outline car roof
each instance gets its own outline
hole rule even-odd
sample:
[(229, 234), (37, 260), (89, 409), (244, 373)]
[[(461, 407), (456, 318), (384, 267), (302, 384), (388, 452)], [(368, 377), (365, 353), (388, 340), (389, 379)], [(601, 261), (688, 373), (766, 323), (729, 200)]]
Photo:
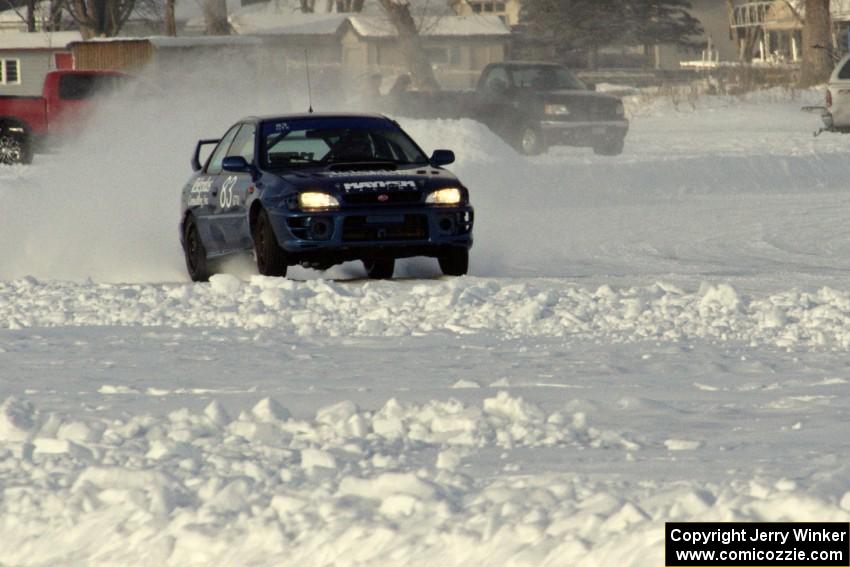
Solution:
[(260, 122), (282, 120), (293, 120), (308, 119), (312, 120), (331, 119), (358, 119), (367, 118), (384, 120), (392, 122), (392, 120), (385, 115), (374, 113), (356, 113), (334, 112), (325, 112), (321, 113), (297, 113), (281, 115), (273, 115), (249, 116), (244, 118), (239, 122)]
[(541, 61), (529, 60), (525, 61), (521, 60), (511, 60), (507, 61), (503, 61), (498, 63), (493, 63), (493, 65), (503, 65), (512, 67), (525, 66), (541, 66), (564, 67), (564, 64), (548, 61)]

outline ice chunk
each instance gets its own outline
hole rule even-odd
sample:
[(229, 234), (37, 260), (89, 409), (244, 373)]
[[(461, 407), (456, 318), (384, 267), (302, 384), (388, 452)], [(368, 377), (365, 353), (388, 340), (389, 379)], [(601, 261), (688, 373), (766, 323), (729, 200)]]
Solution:
[(252, 414), (257, 420), (262, 422), (285, 421), (291, 417), (291, 413), (272, 398), (267, 397), (263, 399), (254, 406), (252, 410)]
[(331, 454), (329, 452), (313, 448), (308, 448), (301, 451), (301, 466), (306, 469), (311, 469), (319, 467), (330, 469), (335, 469), (337, 465), (335, 457)]
[(30, 440), (37, 430), (37, 421), (35, 409), (29, 402), (13, 397), (8, 397), (0, 407), (0, 440), (17, 442)]
[(210, 277), (210, 285), (212, 290), (217, 293), (223, 295), (233, 295), (241, 289), (243, 283), (236, 277), (229, 274), (216, 274)]

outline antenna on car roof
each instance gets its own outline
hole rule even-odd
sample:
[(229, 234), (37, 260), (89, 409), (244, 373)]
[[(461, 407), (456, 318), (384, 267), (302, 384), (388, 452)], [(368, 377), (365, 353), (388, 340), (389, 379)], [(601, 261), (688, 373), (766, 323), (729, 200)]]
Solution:
[(309, 65), (308, 54), (306, 47), (304, 51), (305, 64), (308, 94), (309, 113), (313, 113), (312, 101), (311, 86)]

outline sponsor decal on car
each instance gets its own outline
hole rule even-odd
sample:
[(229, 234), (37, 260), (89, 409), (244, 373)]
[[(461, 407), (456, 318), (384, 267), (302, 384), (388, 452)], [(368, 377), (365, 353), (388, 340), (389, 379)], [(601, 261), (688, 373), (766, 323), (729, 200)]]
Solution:
[(416, 182), (411, 180), (377, 180), (375, 181), (364, 181), (343, 183), (343, 188), (346, 193), (358, 193), (378, 191), (393, 191), (416, 190)]

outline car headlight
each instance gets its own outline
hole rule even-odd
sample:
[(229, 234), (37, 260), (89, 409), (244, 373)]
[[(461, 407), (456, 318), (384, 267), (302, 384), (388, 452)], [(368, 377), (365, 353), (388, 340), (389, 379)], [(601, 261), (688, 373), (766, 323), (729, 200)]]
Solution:
[(433, 192), (428, 195), (426, 199), (426, 203), (431, 204), (450, 205), (459, 204), (462, 199), (462, 195), (460, 189), (456, 188), (445, 188)]
[(544, 113), (550, 115), (569, 115), (570, 113), (569, 109), (566, 105), (560, 104), (545, 104), (544, 107)]
[(339, 208), (339, 201), (333, 196), (326, 193), (316, 192), (304, 192), (299, 194), (298, 201), (300, 209), (322, 209)]

